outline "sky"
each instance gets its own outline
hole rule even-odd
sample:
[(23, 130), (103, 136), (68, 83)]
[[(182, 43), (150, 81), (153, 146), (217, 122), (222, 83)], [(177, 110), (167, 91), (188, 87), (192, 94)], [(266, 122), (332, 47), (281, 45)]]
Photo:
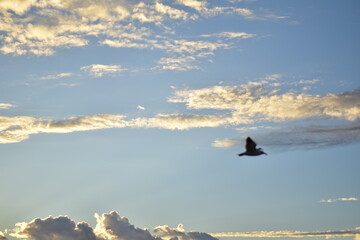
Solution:
[[(0, 239), (67, 240), (146, 240), (285, 239), (360, 239), (360, 147), (360, 2), (356, 0), (341, 1), (337, 0), (148, 0), (0, 0)], [(253, 157), (237, 155), (245, 150), (245, 140), (249, 135), (268, 155)]]

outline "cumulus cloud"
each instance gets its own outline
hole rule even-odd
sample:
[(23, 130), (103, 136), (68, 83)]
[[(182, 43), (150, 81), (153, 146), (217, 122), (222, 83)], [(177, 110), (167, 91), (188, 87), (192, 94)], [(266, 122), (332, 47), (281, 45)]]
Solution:
[(359, 199), (355, 197), (350, 197), (348, 198), (342, 198), (332, 199), (322, 200), (319, 202), (326, 203), (331, 203), (339, 201), (358, 201)]
[(92, 65), (80, 67), (82, 68), (80, 69), (90, 74), (91, 76), (96, 77), (103, 77), (101, 76), (112, 74), (112, 75), (119, 72), (121, 72), (127, 70), (121, 67), (123, 66), (117, 65), (108, 65), (96, 64), (92, 64)]
[(62, 216), (54, 217), (50, 216), (43, 219), (37, 218), (27, 223), (25, 222), (17, 223), (15, 228), (11, 231), (10, 236), (19, 239), (50, 240), (56, 239), (57, 240), (141, 240), (166, 240), (170, 239), (175, 240), (215, 240), (217, 239), (205, 233), (197, 232), (185, 232), (183, 228), (179, 229), (171, 229), (166, 226), (162, 226), (155, 229), (158, 235), (152, 235), (148, 230), (136, 227), (129, 222), (128, 218), (120, 216), (117, 212), (114, 211), (109, 213), (105, 213), (101, 215), (95, 213), (95, 216), (97, 223), (95, 228), (90, 227), (86, 222), (77, 223), (66, 216)]
[(44, 219), (37, 218), (28, 223), (24, 222), (20, 223), (17, 223), (13, 233), (9, 235), (18, 239), (29, 239), (29, 238), (37, 240), (49, 240), (53, 239), (62, 240), (66, 240), (70, 239), (75, 240), (98, 240), (94, 233), (92, 228), (86, 223), (76, 223), (70, 219), (66, 216), (53, 217), (49, 217)]
[(6, 103), (0, 103), (0, 109), (8, 109), (14, 107), (15, 107), (15, 105)]
[(298, 231), (266, 231), (244, 232), (237, 232), (217, 233), (211, 234), (212, 236), (217, 237), (240, 237), (263, 238), (314, 238), (323, 237), (327, 238), (340, 237), (356, 237), (359, 233), (360, 235), (360, 229), (356, 228), (358, 229), (349, 230), (327, 231), (308, 232)]
[(125, 217), (121, 217), (118, 213), (113, 211), (114, 212), (106, 213), (101, 215), (95, 214), (95, 217), (97, 221), (97, 224), (94, 230), (97, 236), (101, 239), (105, 239), (114, 240), (118, 239), (127, 240), (155, 240), (160, 238), (152, 236), (149, 231), (144, 229), (138, 228), (131, 224), (130, 224), (129, 220)]

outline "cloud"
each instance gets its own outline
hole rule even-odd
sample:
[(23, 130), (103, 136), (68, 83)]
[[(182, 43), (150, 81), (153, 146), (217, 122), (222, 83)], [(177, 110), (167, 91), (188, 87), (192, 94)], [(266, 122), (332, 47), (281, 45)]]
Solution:
[(350, 197), (348, 198), (342, 198), (332, 199), (322, 200), (319, 202), (326, 203), (331, 203), (339, 201), (358, 201), (359, 199), (355, 197)]
[[(42, 1), (30, 0), (25, 2), (18, 0), (5, 0), (0, 2), (0, 31), (4, 34), (0, 35), (0, 53), (5, 54), (21, 55), (30, 54), (40, 56), (47, 56), (55, 54), (59, 49), (87, 46), (92, 41), (96, 41), (101, 45), (118, 48), (161, 50), (166, 55), (156, 62), (160, 63), (156, 69), (177, 70), (186, 71), (184, 70), (199, 69), (198, 66), (190, 67), (195, 61), (188, 62), (192, 57), (197, 60), (209, 58), (219, 49), (230, 49), (234, 43), (233, 39), (241, 39), (252, 38), (254, 34), (228, 32), (209, 35), (220, 39), (208, 41), (197, 40), (189, 42), (189, 36), (179, 37), (176, 33), (176, 26), (197, 20), (202, 17), (190, 10), (201, 11), (202, 16), (209, 17), (212, 15), (227, 14), (230, 10), (223, 7), (215, 7), (208, 10), (206, 1), (188, 0), (179, 0), (170, 5), (159, 1), (137, 2), (123, 0), (119, 1), (81, 0), (77, 1), (60, 1), (52, 0)], [(187, 59), (185, 64), (161, 64), (168, 59)], [(230, 11), (244, 15), (248, 15), (251, 10), (234, 8)], [(61, 76), (49, 75), (50, 80)], [(190, 8), (179, 9), (179, 4)], [(190, 36), (193, 40), (196, 36)]]
[(292, 90), (284, 93), (279, 93), (281, 89), (271, 89), (261, 85), (259, 86), (244, 85), (240, 87), (236, 86), (217, 86), (194, 90), (190, 90), (176, 91), (174, 96), (169, 98), (169, 101), (175, 103), (185, 103), (188, 108), (193, 109), (206, 109), (231, 110), (233, 119), (235, 123), (239, 120), (241, 122), (245, 120), (250, 121), (278, 121), (276, 122), (293, 120), (318, 118), (329, 119), (339, 119), (351, 121), (357, 120), (360, 116), (360, 90), (356, 90), (337, 94), (313, 95), (304, 93), (298, 93)]
[(101, 76), (112, 74), (112, 75), (119, 72), (121, 72), (127, 70), (121, 67), (123, 66), (117, 65), (108, 65), (96, 64), (92, 64), (92, 65), (80, 67), (82, 68), (80, 69), (90, 74), (91, 76), (96, 77), (103, 77)]
[[(264, 147), (269, 147), (281, 149), (283, 150), (292, 148), (311, 149), (338, 145), (351, 144), (360, 142), (360, 126), (358, 122), (354, 124), (338, 125), (323, 125), (301, 126), (288, 128), (276, 131), (258, 134), (253, 132), (252, 136), (258, 144)], [(213, 146), (226, 148), (244, 146), (244, 140), (246, 136), (240, 137), (242, 138), (216, 140), (213, 142)]]
[(230, 39), (234, 38), (238, 38), (243, 39), (252, 38), (256, 36), (256, 34), (251, 34), (243, 32), (220, 32), (222, 33), (217, 33), (211, 34), (199, 35), (202, 37), (211, 37), (226, 38)]
[(66, 77), (70, 77), (74, 74), (70, 73), (59, 73), (61, 74), (51, 75), (45, 76), (40, 78), (40, 80), (45, 80), (58, 79)]
[(212, 236), (217, 237), (239, 237), (262, 238), (314, 238), (323, 237), (327, 238), (340, 237), (350, 237), (354, 236), (355, 238), (359, 233), (360, 235), (360, 229), (356, 228), (358, 229), (349, 230), (327, 231), (310, 232), (296, 231), (266, 231), (244, 232), (237, 232), (219, 233), (211, 234)]
[(8, 109), (14, 107), (15, 107), (15, 105), (6, 103), (0, 103), (0, 109)]
[(120, 128), (128, 126), (128, 124), (124, 119), (125, 116), (121, 115), (93, 115), (91, 116), (73, 117), (68, 119), (60, 120), (51, 120), (39, 119), (31, 117), (22, 116), (18, 117), (0, 117), (0, 143), (13, 143), (22, 141), (28, 139), (30, 135), (42, 133), (67, 133), (81, 131), (87, 131), (99, 129), (114, 128)]
[(160, 238), (152, 236), (148, 230), (141, 229), (134, 226), (130, 224), (128, 219), (126, 217), (122, 217), (116, 212), (114, 211), (107, 214), (107, 213), (101, 215), (95, 214), (95, 217), (97, 221), (97, 224), (94, 230), (97, 236), (101, 239), (112, 239), (117, 240), (115, 239), (130, 240), (155, 240)]
[(160, 238), (166, 240), (170, 240), (174, 239), (179, 240), (215, 240), (217, 239), (206, 233), (195, 232), (191, 231), (192, 232), (186, 232), (182, 224), (179, 224), (177, 228), (171, 228), (167, 225), (161, 226), (156, 227), (154, 230), (155, 233), (159, 234)]
[(6, 238), (4, 233), (0, 231), (0, 239), (8, 239)]
[[(95, 228), (90, 227), (88, 223), (83, 222), (77, 223), (66, 216), (62, 216), (54, 217), (50, 216), (43, 219), (37, 218), (28, 223), (24, 222), (15, 224), (16, 228), (11, 231), (10, 236), (19, 239), (49, 240), (55, 239), (58, 240), (138, 240), (166, 240), (170, 239), (175, 240), (215, 240), (217, 239), (205, 233), (195, 232), (185, 232), (183, 228), (175, 230), (168, 227), (162, 226), (156, 228), (157, 236), (151, 234), (148, 230), (139, 228), (133, 225), (129, 222), (128, 218), (120, 216), (117, 212), (114, 211), (109, 213), (105, 213), (101, 215), (95, 213), (95, 216), (97, 223)], [(172, 236), (171, 239), (167, 237)]]
[[(272, 88), (268, 86), (281, 76), (273, 75), (259, 80), (263, 83), (259, 85), (254, 82), (239, 86), (220, 86), (191, 90), (176, 90), (168, 100), (172, 103), (185, 103), (187, 110), (196, 110), (200, 113), (164, 113), (149, 117), (127, 118), (122, 115), (95, 115), (75, 117), (59, 120), (54, 120), (35, 118), (29, 116), (7, 117), (0, 117), (0, 143), (13, 143), (23, 141), (33, 134), (46, 133), (63, 133), (110, 128), (122, 128), (126, 127), (139, 128), (157, 128), (173, 130), (185, 130), (194, 128), (238, 126), (237, 130), (255, 130), (249, 124), (283, 123), (291, 121), (302, 120), (345, 121), (343, 125), (311, 125), (280, 129), (267, 133), (251, 135), (263, 146), (286, 148), (292, 147), (313, 148), (359, 142), (360, 136), (359, 118), (360, 114), (360, 90), (356, 90), (337, 94), (314, 95), (297, 92), (293, 90), (283, 92), (281, 88)], [(118, 65), (91, 65), (81, 68), (96, 76), (103, 76), (104, 74), (115, 73), (123, 69)], [(217, 147), (229, 147), (237, 145), (243, 145), (243, 137), (239, 139), (229, 139), (217, 140), (212, 144)], [(212, 114), (201, 113), (203, 110), (213, 110)], [(263, 126), (262, 129), (269, 129), (269, 126)]]
[(70, 239), (75, 240), (98, 240), (94, 233), (92, 228), (86, 223), (76, 223), (70, 219), (66, 216), (53, 217), (49, 217), (44, 219), (37, 218), (32, 221), (28, 223), (24, 222), (20, 223), (17, 223), (13, 233), (9, 235), (18, 239), (26, 239), (30, 238), (36, 240), (49, 240), (53, 239), (62, 240), (66, 240)]
[(138, 105), (137, 108), (139, 110), (145, 110), (145, 107), (144, 107), (140, 105)]

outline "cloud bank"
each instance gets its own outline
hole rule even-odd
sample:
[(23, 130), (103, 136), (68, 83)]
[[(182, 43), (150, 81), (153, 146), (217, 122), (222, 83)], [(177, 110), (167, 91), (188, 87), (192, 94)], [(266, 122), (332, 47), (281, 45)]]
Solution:
[(136, 227), (129, 222), (128, 218), (120, 216), (117, 212), (114, 211), (109, 213), (105, 213), (101, 215), (95, 213), (95, 217), (97, 222), (95, 228), (90, 227), (88, 223), (83, 222), (77, 223), (68, 217), (67, 216), (49, 217), (43, 219), (37, 218), (29, 222), (17, 223), (15, 229), (11, 230), (8, 230), (10, 236), (19, 239), (50, 240), (56, 239), (57, 240), (141, 240), (165, 240), (169, 239), (176, 240), (215, 240), (217, 239), (205, 233), (195, 232), (186, 232), (183, 228), (179, 230), (172, 229), (166, 226), (160, 226), (156, 228), (157, 235), (152, 235), (148, 230)]
[[(216, 240), (219, 238), (235, 237), (270, 238), (314, 238), (323, 237), (327, 238), (338, 237), (349, 237), (353, 236), (356, 238), (360, 233), (360, 228), (349, 230), (327, 231), (310, 232), (296, 231), (267, 231), (245, 232), (209, 233), (190, 231), (185, 231), (183, 225), (179, 224), (177, 228), (172, 228), (166, 225), (155, 227), (153, 235), (149, 230), (145, 229), (139, 228), (130, 223), (128, 218), (120, 216), (117, 212), (113, 211), (111, 213), (95, 214), (96, 222), (95, 228), (91, 227), (88, 223), (84, 222), (77, 223), (67, 216), (60, 216), (56, 217), (50, 216), (46, 218), (37, 218), (29, 222), (25, 222), (17, 223), (14, 229), (5, 231), (12, 237), (18, 239), (49, 240), (117, 240)], [(5, 233), (0, 232), (0, 239), (6, 239)]]

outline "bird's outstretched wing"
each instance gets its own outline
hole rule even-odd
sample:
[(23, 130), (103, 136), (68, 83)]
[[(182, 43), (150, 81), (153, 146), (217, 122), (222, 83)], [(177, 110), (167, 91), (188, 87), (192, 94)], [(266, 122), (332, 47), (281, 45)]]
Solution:
[(245, 148), (246, 146), (246, 151), (251, 152), (256, 151), (256, 145), (257, 145), (249, 136), (246, 140), (246, 144)]

